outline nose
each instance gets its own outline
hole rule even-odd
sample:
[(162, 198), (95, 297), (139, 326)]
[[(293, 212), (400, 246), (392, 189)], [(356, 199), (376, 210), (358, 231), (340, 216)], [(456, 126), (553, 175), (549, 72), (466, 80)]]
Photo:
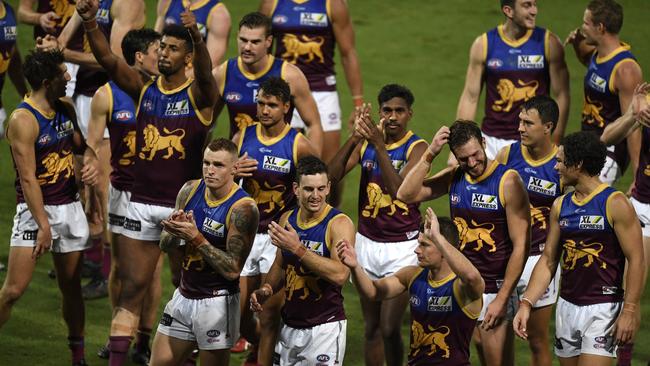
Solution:
[(67, 83), (68, 82), (71, 80), (71, 75), (69, 74), (70, 73), (66, 71), (64, 74), (64, 79)]
[(537, 6), (535, 5), (533, 5), (530, 10), (530, 14), (534, 16), (536, 15), (538, 10), (537, 11)]

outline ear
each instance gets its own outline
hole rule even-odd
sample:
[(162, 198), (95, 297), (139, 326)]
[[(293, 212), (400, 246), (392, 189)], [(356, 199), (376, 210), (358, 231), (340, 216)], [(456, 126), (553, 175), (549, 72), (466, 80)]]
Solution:
[(506, 5), (502, 7), (502, 11), (505, 16), (510, 19), (512, 19), (514, 15), (514, 11), (513, 7), (509, 6), (510, 5)]
[(298, 192), (299, 186), (297, 182), (293, 182), (292, 185), (293, 191), (295, 196), (298, 196)]
[(283, 109), (285, 116), (289, 111), (291, 106), (291, 102), (286, 102), (284, 103), (283, 104)]
[(545, 130), (545, 134), (552, 134), (553, 132), (553, 123), (551, 122), (545, 122), (543, 123)]
[(192, 64), (193, 56), (194, 56), (193, 52), (188, 52), (185, 56), (184, 61), (186, 66)]

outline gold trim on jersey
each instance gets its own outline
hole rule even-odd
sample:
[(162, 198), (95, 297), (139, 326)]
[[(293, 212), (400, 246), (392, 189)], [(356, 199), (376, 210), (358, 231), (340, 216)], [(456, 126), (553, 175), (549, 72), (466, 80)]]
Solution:
[[(233, 210), (235, 206), (237, 206), (240, 202), (247, 201), (251, 201), (252, 205), (256, 205), (256, 204), (255, 200), (248, 196), (246, 196), (241, 198), (236, 201), (230, 206), (226, 215), (226, 227), (227, 229), (230, 225), (230, 218)], [(237, 186), (237, 184), (234, 185)]]
[(281, 140), (289, 133), (291, 129), (290, 125), (285, 123), (285, 126), (283, 130), (279, 135), (274, 137), (266, 138), (262, 136), (262, 123), (255, 123), (256, 132), (256, 136), (259, 142), (264, 145), (267, 146), (273, 145)]
[(4, 3), (5, 2), (0, 1), (0, 19), (4, 19), (7, 14), (6, 7)]
[(199, 186), (202, 179), (195, 179), (197, 180), (192, 180), (194, 181), (190, 184), (194, 184), (193, 185), (191, 189), (190, 192), (184, 202), (182, 208), (184, 209), (195, 194)]
[(411, 153), (415, 146), (419, 144), (424, 142), (424, 143), (428, 144), (424, 139), (420, 139), (415, 141), (408, 147), (406, 154), (406, 161), (407, 159), (407, 162), (410, 157)]
[(624, 42), (621, 42), (619, 46), (607, 55), (601, 57), (601, 56), (597, 55), (595, 61), (598, 64), (604, 63), (608, 61), (620, 53), (631, 49), (630, 45)]
[(204, 24), (206, 31), (206, 39), (209, 29), (209, 24), (210, 24), (213, 13), (221, 6), (226, 6), (222, 3), (220, 2), (211, 8), (206, 19), (205, 26)]
[(206, 118), (201, 113), (195, 102), (191, 87), (189, 88), (188, 89), (188, 97), (196, 115), (202, 124), (206, 126), (210, 126), (212, 123), (212, 116), (213, 108), (209, 109), (210, 116)]
[(104, 86), (108, 94), (108, 98), (109, 104), (107, 121), (110, 122), (112, 119), (113, 110), (114, 106), (114, 96), (110, 83), (107, 82)]
[(326, 14), (328, 18), (328, 22), (331, 18), (331, 0), (326, 0)]
[(274, 63), (275, 57), (272, 55), (268, 55), (267, 63), (264, 68), (260, 71), (256, 73), (252, 73), (244, 69), (244, 65), (241, 59), (241, 57), (237, 57), (237, 65), (239, 70), (243, 76), (250, 80), (256, 80), (263, 76), (267, 74), (272, 67)]
[(545, 31), (544, 40), (545, 60), (547, 64), (550, 63), (550, 36), (551, 32), (547, 29)]
[[(480, 315), (483, 303), (483, 299), (482, 296), (475, 300), (465, 303), (464, 299), (462, 295), (459, 281), (455, 281), (452, 287), (454, 296), (461, 309), (466, 316), (471, 319), (477, 319)], [(472, 312), (467, 308), (477, 301), (479, 301), (481, 306), (478, 307), (479, 311), (476, 313)]]
[(138, 103), (136, 109), (136, 119), (139, 114), (140, 107), (142, 102), (142, 99), (144, 95), (148, 89), (154, 83), (156, 79), (155, 78), (146, 82), (140, 92), (140, 97), (139, 95)]
[[(203, 197), (206, 203), (209, 207), (213, 208), (221, 204), (231, 197), (239, 188), (239, 186), (238, 185), (233, 183), (231, 188), (229, 192), (223, 197), (215, 200), (211, 200), (208, 196), (209, 190), (206, 183), (205, 186), (204, 193), (204, 197)], [(205, 183), (205, 182), (202, 178), (201, 180)]]
[(393, 150), (405, 144), (410, 137), (414, 135), (413, 131), (408, 130), (405, 134), (401, 139), (395, 142), (388, 144), (385, 145), (387, 150)]
[(488, 40), (487, 33), (483, 33), (481, 36), (481, 42), (483, 46), (482, 58), (482, 62), (485, 63), (486, 63), (487, 59), (488, 49)]
[(298, 155), (298, 139), (302, 138), (306, 140), (308, 144), (310, 142), (309, 141), (302, 133), (298, 132), (294, 138), (293, 142), (292, 143), (292, 153), (294, 165), (297, 166), (299, 158)]
[(606, 183), (602, 183), (597, 187), (591, 193), (581, 200), (578, 200), (575, 195), (575, 191), (571, 198), (573, 203), (579, 206), (583, 206), (591, 201), (591, 199), (608, 187), (610, 186)]
[(191, 0), (182, 0), (182, 4), (184, 9), (187, 9), (189, 5), (189, 10), (193, 11), (199, 9), (207, 4), (210, 0), (200, 0), (200, 1), (193, 4), (192, 5)]
[(310, 0), (292, 0), (294, 3), (299, 4), (303, 4), (309, 1)]
[(333, 207), (328, 204), (327, 203), (325, 207), (322, 211), (317, 217), (307, 222), (303, 222), (301, 216), (302, 208), (298, 208), (296, 222), (299, 228), (303, 230), (307, 230), (314, 227), (322, 222), (322, 221), (327, 215)]
[(417, 278), (417, 277), (426, 269), (422, 267), (418, 267), (415, 272), (415, 273), (410, 279), (408, 284), (407, 291), (411, 292), (410, 291), (410, 289), (413, 283)]
[(468, 173), (465, 173), (465, 179), (471, 184), (476, 184), (486, 179), (492, 174), (499, 164), (496, 160), (493, 160), (490, 166), (488, 166), (485, 170), (482, 175), (481, 175), (475, 179), (471, 177)]
[(427, 283), (431, 286), (436, 288), (441, 286), (449, 282), (454, 280), (456, 278), (456, 274), (452, 271), (451, 270), (450, 274), (443, 278), (439, 280), (432, 279), (431, 276), (431, 272), (430, 269), (427, 275)]
[(367, 151), (368, 144), (367, 140), (364, 140), (360, 149), (360, 152), (359, 161), (362, 162), (363, 154), (364, 156), (366, 149)]
[(616, 93), (615, 86), (615, 81), (616, 73), (618, 69), (623, 63), (628, 62), (632, 62), (638, 66), (640, 69), (640, 67), (637, 61), (631, 58), (625, 58), (627, 59), (620, 60), (613, 68), (610, 75), (609, 80), (609, 86), (608, 86), (611, 93), (615, 94)]
[(224, 93), (227, 74), (228, 62), (228, 60), (227, 60), (221, 64), (220, 73), (221, 75), (220, 80), (218, 86), (219, 91), (222, 98), (224, 97)]
[(177, 87), (173, 89), (165, 89), (163, 85), (162, 84), (162, 77), (158, 77), (156, 83), (158, 90), (162, 93), (167, 95), (174, 94), (179, 92), (190, 85), (193, 81), (195, 79), (191, 78), (188, 78), (184, 83)]
[(502, 207), (505, 202), (504, 191), (503, 187), (504, 185), (504, 178), (510, 173), (514, 173), (521, 181), (521, 179), (517, 171), (513, 169), (507, 169), (501, 177), (499, 183), (499, 192), (498, 190), (499, 198)]
[(27, 96), (24, 98), (24, 102), (30, 106), (44, 117), (50, 120), (56, 117), (56, 111), (51, 111), (53, 112), (48, 113), (39, 108), (31, 98), (31, 96)]
[(331, 231), (330, 229), (337, 218), (342, 216), (347, 218), (347, 217), (344, 213), (340, 212), (331, 218), (327, 225), (325, 235), (325, 245), (331, 253), (332, 252), (331, 241), (330, 239), (331, 235), (330, 236)]
[(277, 7), (279, 1), (277, 0), (273, 0), (273, 3), (270, 10), (269, 17), (272, 18), (273, 18), (273, 16)]
[(610, 200), (615, 196), (618, 194), (624, 195), (622, 196), (627, 199), (627, 198), (623, 193), (619, 191), (615, 191), (607, 198), (606, 203), (606, 216), (610, 226), (611, 227), (613, 228), (613, 221), (610, 209)]
[(500, 37), (502, 41), (511, 47), (517, 48), (521, 46), (527, 42), (533, 33), (534, 29), (528, 29), (524, 35), (524, 36), (516, 40), (514, 40), (508, 39), (503, 30), (504, 25), (502, 24), (498, 26), (497, 25), (497, 30)]
[(540, 166), (548, 162), (556, 156), (558, 150), (558, 146), (554, 145), (552, 151), (546, 156), (538, 160), (534, 160), (529, 154), (525, 146), (522, 143), (521, 148), (521, 154), (526, 163), (531, 166), (536, 167)]

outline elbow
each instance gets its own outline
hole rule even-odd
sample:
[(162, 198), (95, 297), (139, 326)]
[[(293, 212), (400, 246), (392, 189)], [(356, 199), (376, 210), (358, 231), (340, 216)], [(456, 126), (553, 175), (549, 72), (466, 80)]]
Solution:
[(236, 281), (239, 279), (240, 275), (240, 271), (236, 272), (232, 272), (232, 271), (230, 272), (226, 272), (222, 273), (223, 277), (228, 281)]
[(414, 203), (415, 199), (414, 195), (409, 192), (407, 192), (403, 189), (402, 185), (397, 191), (395, 196), (398, 200), (407, 204)]

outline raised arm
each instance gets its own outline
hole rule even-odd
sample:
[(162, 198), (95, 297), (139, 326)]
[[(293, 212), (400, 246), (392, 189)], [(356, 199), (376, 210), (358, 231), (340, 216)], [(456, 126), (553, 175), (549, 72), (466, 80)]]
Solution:
[(45, 13), (39, 13), (34, 10), (35, 0), (20, 0), (17, 13), (17, 19), (19, 22), (35, 26), (40, 26), (46, 32), (51, 34), (55, 32), (60, 17), (52, 11)]
[(333, 31), (341, 56), (341, 61), (346, 78), (347, 83), (353, 100), (353, 104), (356, 105), (363, 100), (363, 87), (360, 66), (355, 45), (355, 35), (350, 16), (345, 0), (330, 0), (330, 5)]
[(459, 100), (456, 117), (458, 119), (474, 120), (481, 92), (484, 74), (484, 70), (487, 38), (488, 37), (484, 34), (475, 39), (470, 49), (469, 61), (466, 75), (464, 88)]
[[(643, 81), (641, 68), (635, 61), (631, 60), (621, 62), (614, 76), (614, 87), (618, 93), (620, 108), (621, 111), (627, 111), (633, 99), (635, 88)], [(632, 172), (636, 172), (638, 167), (641, 145), (641, 131), (637, 129), (628, 134), (627, 139), (627, 147), (632, 169)]]
[[(22, 62), (20, 54), (18, 47), (14, 47), (12, 53), (10, 62), (8, 68), (8, 75), (15, 87), (19, 96), (22, 97), (26, 95), (28, 91), (23, 72), (22, 66)], [(0, 133), (4, 134), (4, 131), (0, 131)]]
[(595, 46), (588, 45), (585, 41), (585, 38), (580, 29), (578, 28), (569, 33), (563, 45), (571, 44), (578, 59), (584, 66), (588, 66), (591, 58), (595, 50)]
[(147, 20), (145, 14), (146, 12), (145, 5), (143, 0), (114, 0), (111, 9), (111, 15), (113, 19), (110, 35), (110, 45), (112, 53), (123, 59), (121, 43), (126, 34), (131, 30), (143, 28)]
[(218, 97), (218, 93), (216, 81), (212, 75), (212, 62), (206, 45), (202, 38), (197, 25), (195, 16), (189, 9), (185, 9), (181, 16), (181, 21), (190, 34), (193, 42), (193, 55), (192, 62), (195, 81), (192, 83), (191, 90), (195, 98), (196, 104), (202, 115), (207, 117), (208, 120), (212, 120), (212, 115), (213, 109)]
[(208, 31), (207, 38), (207, 46), (211, 59), (212, 65), (217, 65), (223, 61), (227, 50), (228, 42), (231, 26), (231, 17), (224, 3), (220, 3), (214, 7), (209, 18), (209, 24), (207, 24)]
[(158, 32), (159, 33), (161, 33), (165, 25), (165, 14), (172, 0), (158, 0), (156, 14), (156, 19), (154, 25), (154, 30)]
[(283, 68), (283, 77), (290, 86), (294, 104), (297, 111), (307, 127), (307, 136), (312, 143), (316, 152), (321, 155), (323, 147), (323, 131), (317, 105), (312, 95), (306, 78), (300, 69), (294, 65), (285, 62)]
[(625, 139), (630, 133), (642, 126), (637, 119), (639, 112), (648, 106), (646, 96), (650, 91), (650, 84), (646, 83), (641, 83), (635, 89), (632, 98), (632, 100), (624, 114), (614, 121), (606, 126), (600, 139), (607, 145), (614, 145), (619, 143)]
[(328, 173), (332, 186), (334, 186), (350, 171), (356, 166), (360, 159), (360, 152), (362, 145), (363, 138), (354, 132), (350, 137), (337, 152), (328, 164)]
[(564, 49), (559, 39), (556, 35), (551, 33), (549, 36), (549, 71), (552, 95), (554, 96), (559, 108), (559, 116), (556, 127), (553, 133), (553, 141), (558, 145), (561, 139), (564, 135), (568, 119), (570, 104), (570, 88), (568, 68), (565, 61)]
[(144, 83), (138, 72), (130, 67), (126, 62), (111, 51), (110, 45), (103, 33), (99, 31), (95, 16), (98, 6), (98, 0), (79, 0), (77, 3), (77, 10), (83, 21), (83, 26), (92, 51), (97, 61), (108, 73), (111, 79), (115, 81), (118, 86), (137, 101)]

